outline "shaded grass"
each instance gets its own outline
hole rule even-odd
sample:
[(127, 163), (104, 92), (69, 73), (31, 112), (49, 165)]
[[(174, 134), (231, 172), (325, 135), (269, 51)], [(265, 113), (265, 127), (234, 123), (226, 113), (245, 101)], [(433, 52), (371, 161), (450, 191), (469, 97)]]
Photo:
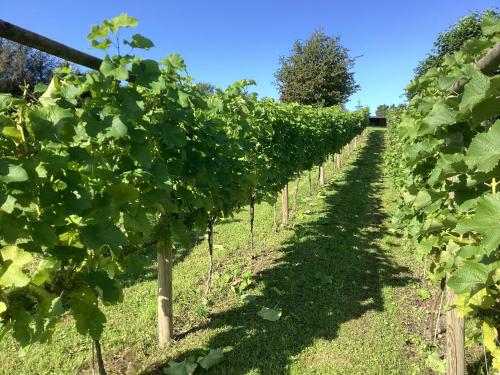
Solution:
[[(142, 368), (145, 374), (158, 374), (170, 359), (182, 360), (204, 354), (211, 348), (224, 349), (225, 361), (211, 370), (213, 374), (417, 374), (423, 366), (422, 354), (409, 340), (403, 321), (420, 319), (419, 312), (406, 305), (406, 296), (417, 294), (418, 283), (415, 279), (411, 255), (400, 252), (400, 240), (387, 231), (387, 212), (392, 209), (390, 192), (385, 188), (382, 169), (383, 130), (371, 130), (363, 148), (356, 152), (341, 172), (332, 173), (333, 164), (329, 163), (325, 169), (329, 184), (318, 195), (318, 170), (313, 169), (313, 197), (308, 196), (308, 179), (306, 174), (300, 180), (298, 192), (298, 207), (294, 207), (295, 182), (290, 184), (291, 225), (273, 231), (273, 208), (267, 204), (257, 205), (255, 224), (255, 252), (251, 252), (248, 245), (248, 208), (215, 227), (215, 264), (212, 293), (208, 305), (203, 302), (203, 285), (208, 266), (208, 251), (205, 243), (195, 246), (192, 251), (179, 256), (174, 269), (174, 309), (176, 330), (186, 329), (198, 323), (202, 327), (161, 352), (156, 346), (156, 275), (153, 250), (144, 253), (149, 266), (144, 274), (132, 279), (130, 287), (126, 288), (124, 304), (105, 307), (108, 321), (102, 342), (109, 373), (125, 373), (127, 367)], [(56, 334), (51, 345), (33, 347), (23, 359), (18, 356), (11, 341), (0, 344), (0, 373), (63, 374), (88, 372), (90, 368), (90, 340), (77, 336), (72, 321), (68, 318)], [(245, 292), (258, 296), (254, 302), (244, 302), (230, 287), (249, 271), (254, 284)], [(283, 314), (279, 322), (264, 321), (256, 314), (263, 306), (281, 309)], [(277, 217), (282, 208), (278, 202)]]

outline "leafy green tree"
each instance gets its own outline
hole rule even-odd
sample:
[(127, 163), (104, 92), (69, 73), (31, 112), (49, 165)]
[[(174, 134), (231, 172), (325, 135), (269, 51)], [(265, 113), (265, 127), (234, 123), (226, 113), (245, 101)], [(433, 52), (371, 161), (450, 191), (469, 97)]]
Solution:
[(379, 117), (385, 117), (386, 115), (386, 113), (389, 108), (389, 106), (385, 104), (381, 104), (383, 105), (379, 105), (376, 110), (375, 115)]
[(481, 27), (481, 21), (483, 17), (489, 15), (499, 17), (500, 15), (496, 10), (490, 10), (492, 9), (481, 12), (475, 12), (461, 19), (456, 23), (450, 27), (448, 31), (439, 34), (434, 44), (434, 49), (428, 54), (426, 58), (419, 62), (415, 70), (415, 78), (418, 78), (425, 74), (429, 69), (440, 66), (445, 55), (457, 51), (463, 46), (466, 41), (483, 36), (483, 33)]
[(275, 74), (276, 84), (279, 90), (281, 101), (289, 103), (293, 102), (321, 107), (325, 107), (345, 103), (350, 95), (357, 91), (359, 87), (355, 82), (352, 70), (355, 60), (349, 56), (349, 50), (341, 45), (339, 36), (328, 36), (321, 29), (314, 32), (307, 41), (296, 41), (289, 56), (281, 56), (279, 62), (280, 66)]
[(206, 82), (199, 82), (194, 86), (196, 86), (198, 90), (205, 94), (214, 94), (216, 90), (216, 88), (213, 84)]
[(0, 38), (0, 92), (8, 92), (14, 94), (21, 94), (20, 86), (27, 84), (33, 86), (37, 83), (48, 83), (52, 76), (52, 71), (60, 64), (60, 60), (47, 54), (32, 48), (17, 44)]

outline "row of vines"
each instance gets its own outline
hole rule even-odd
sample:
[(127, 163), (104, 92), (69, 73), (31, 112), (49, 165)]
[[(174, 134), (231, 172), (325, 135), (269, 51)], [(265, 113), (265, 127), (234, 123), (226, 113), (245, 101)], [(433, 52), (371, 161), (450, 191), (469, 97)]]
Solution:
[[(394, 222), (399, 224), (404, 235), (411, 240), (416, 253), (427, 264), (429, 280), (448, 287), (452, 296), (448, 304), (460, 316), (470, 318), (475, 324), (471, 339), (484, 346), (491, 356), (495, 373), (500, 371), (500, 349), (498, 335), (500, 324), (500, 192), (498, 186), (500, 182), (500, 62), (496, 53), (500, 48), (500, 20), (495, 15), (482, 18), (483, 37), (466, 42), (459, 51), (445, 57), (441, 66), (431, 69), (423, 76), (408, 86), (408, 91), (412, 98), (406, 110), (390, 110), (388, 118), (390, 150), (387, 155), (387, 160), (394, 182), (400, 189), (400, 207), (394, 217)], [(448, 357), (448, 372), (451, 365)]]
[[(159, 314), (171, 319), (171, 252), (179, 247), (189, 247), (192, 240), (212, 226), (218, 218), (230, 216), (244, 206), (261, 202), (274, 202), (283, 187), (302, 172), (323, 163), (363, 131), (368, 121), (368, 111), (345, 112), (340, 107), (318, 108), (293, 104), (279, 104), (269, 99), (260, 99), (246, 90), (252, 81), (239, 81), (228, 88), (209, 95), (193, 83), (180, 56), (172, 54), (159, 63), (130, 54), (106, 56), (99, 70), (77, 75), (68, 68), (61, 68), (48, 87), (37, 86), (33, 91), (26, 88), (23, 98), (0, 94), (0, 339), (9, 331), (22, 346), (49, 340), (63, 317), (69, 314), (74, 318), (78, 332), (99, 340), (107, 319), (99, 306), (121, 302), (123, 298), (122, 287), (115, 276), (128, 270), (140, 248), (156, 246), (159, 260)], [(94, 48), (107, 49), (118, 42), (117, 34), (121, 28), (137, 26), (137, 19), (123, 14), (93, 27), (88, 37)], [(137, 34), (116, 47), (146, 50), (154, 46), (149, 39)], [(168, 341), (172, 334), (171, 322), (165, 325), (160, 322), (160, 342)]]

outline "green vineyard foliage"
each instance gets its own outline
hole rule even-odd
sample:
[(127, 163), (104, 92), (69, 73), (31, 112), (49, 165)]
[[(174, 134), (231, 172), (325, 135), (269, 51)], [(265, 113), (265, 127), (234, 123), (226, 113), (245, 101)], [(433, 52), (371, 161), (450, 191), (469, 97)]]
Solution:
[[(407, 110), (391, 110), (388, 115), (390, 149), (386, 160), (394, 182), (401, 190), (401, 206), (394, 216), (394, 222), (399, 224), (405, 236), (411, 239), (417, 255), (429, 261), (428, 277), (436, 283), (446, 279), (447, 284), (456, 294), (454, 305), (462, 316), (474, 317), (478, 323), (476, 339), (492, 353), (494, 370), (500, 371), (500, 348), (498, 344), (498, 331), (500, 323), (500, 189), (500, 78), (498, 67), (492, 75), (485, 75), (475, 63), (500, 41), (500, 20), (494, 16), (486, 16), (482, 25), (484, 37), (467, 41), (461, 50), (446, 56), (440, 66), (432, 69), (408, 86), (409, 93), (417, 92), (410, 102)], [(454, 92), (456, 81), (466, 82), (463, 91)]]
[[(160, 62), (129, 55), (106, 55), (99, 70), (76, 75), (70, 68), (60, 68), (47, 88), (38, 87), (21, 98), (0, 93), (0, 339), (9, 331), (22, 346), (48, 341), (64, 316), (70, 314), (75, 320), (78, 332), (99, 340), (107, 320), (99, 306), (118, 303), (123, 299), (122, 288), (115, 275), (126, 272), (138, 250), (149, 244), (167, 239), (178, 246), (188, 246), (194, 234), (205, 229), (209, 215), (217, 217), (230, 216), (254, 198), (258, 201), (274, 202), (282, 187), (301, 172), (322, 163), (364, 130), (368, 122), (368, 110), (345, 112), (338, 107), (316, 108), (294, 104), (279, 104), (269, 99), (259, 100), (256, 95), (248, 92), (251, 81), (238, 81), (227, 89), (208, 94), (200, 90), (186, 73), (185, 63), (179, 55), (170, 55)], [(124, 14), (93, 27), (88, 37), (93, 48), (106, 49), (115, 43), (115, 34), (122, 28), (138, 26), (137, 19)], [(154, 42), (138, 34), (122, 43), (133, 49), (151, 49)], [(475, 228), (473, 223), (464, 223), (464, 228)]]

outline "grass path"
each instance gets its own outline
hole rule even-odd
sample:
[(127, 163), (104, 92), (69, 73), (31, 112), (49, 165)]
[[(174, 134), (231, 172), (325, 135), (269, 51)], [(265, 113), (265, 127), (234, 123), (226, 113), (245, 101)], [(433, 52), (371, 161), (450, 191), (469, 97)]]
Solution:
[[(109, 321), (102, 341), (110, 374), (125, 374), (127, 369), (140, 368), (143, 374), (159, 374), (171, 358), (180, 361), (206, 354), (209, 349), (224, 349), (225, 361), (211, 369), (209, 373), (231, 375), (260, 374), (426, 374), (422, 351), (416, 343), (418, 339), (407, 327), (424, 319), (422, 313), (415, 305), (420, 285), (418, 281), (413, 256), (401, 251), (400, 240), (387, 230), (391, 212), (394, 208), (393, 195), (384, 179), (382, 158), (384, 131), (371, 129), (362, 147), (354, 153), (342, 171), (333, 173), (331, 163), (325, 167), (329, 184), (320, 193), (309, 197), (307, 175), (300, 178), (297, 200), (294, 196), (296, 181), (290, 184), (292, 214), (291, 225), (276, 232), (273, 228), (273, 208), (265, 203), (256, 208), (256, 249), (253, 254), (248, 247), (248, 210), (244, 210), (233, 218), (216, 225), (216, 263), (213, 290), (208, 306), (203, 303), (202, 292), (208, 261), (206, 244), (200, 244), (187, 254), (180, 254), (174, 267), (175, 323), (177, 331), (200, 323), (201, 328), (176, 341), (171, 348), (160, 352), (156, 347), (155, 298), (156, 286), (153, 260), (145, 274), (130, 278), (123, 305), (105, 307)], [(56, 334), (52, 345), (47, 347), (33, 347), (25, 358), (19, 358), (11, 341), (0, 345), (0, 373), (47, 374), (89, 373), (90, 342), (76, 335), (72, 322), (68, 319)], [(243, 301), (230, 287), (244, 278), (253, 284), (244, 292), (257, 297), (252, 301)], [(282, 310), (282, 318), (276, 322), (265, 321), (256, 314), (263, 306)], [(152, 260), (152, 253), (144, 256)], [(318, 179), (314, 171), (313, 182)], [(313, 191), (318, 192), (315, 181)]]

